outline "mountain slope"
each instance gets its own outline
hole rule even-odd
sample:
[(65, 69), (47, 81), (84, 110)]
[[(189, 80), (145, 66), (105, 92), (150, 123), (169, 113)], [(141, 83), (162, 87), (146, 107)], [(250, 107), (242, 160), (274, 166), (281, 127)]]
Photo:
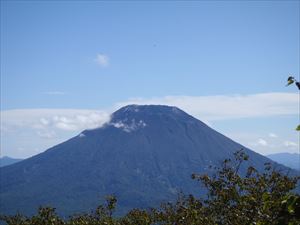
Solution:
[[(239, 150), (244, 147), (212, 129), (203, 123), (175, 107), (161, 106), (143, 106), (131, 105), (122, 108), (111, 115), (111, 121), (100, 128), (92, 130), (86, 130), (77, 136), (42, 153), (17, 164), (5, 167), (0, 169), (1, 180), (0, 193), (0, 211), (4, 213), (14, 213), (18, 211), (28, 214), (33, 214), (39, 205), (50, 205), (56, 207), (59, 213), (66, 215), (76, 212), (90, 211), (102, 201), (104, 196), (110, 194), (115, 194), (119, 201), (120, 214), (133, 207), (143, 207), (156, 206), (162, 201), (174, 200), (180, 190), (186, 193), (200, 194), (199, 184), (190, 179), (192, 173), (207, 173), (209, 165), (217, 165), (224, 159), (232, 156), (235, 151)], [(263, 168), (263, 163), (272, 161), (246, 148), (246, 152), (250, 155), (250, 163), (258, 169)], [(245, 165), (242, 170), (246, 169)]]

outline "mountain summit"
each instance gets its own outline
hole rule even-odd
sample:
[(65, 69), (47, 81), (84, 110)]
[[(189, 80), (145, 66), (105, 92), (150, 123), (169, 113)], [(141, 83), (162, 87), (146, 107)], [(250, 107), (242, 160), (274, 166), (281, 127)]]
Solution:
[(40, 154), (13, 165), (7, 166), (0, 169), (1, 180), (0, 193), (0, 211), (7, 214), (19, 212), (31, 215), (41, 205), (49, 205), (57, 208), (58, 212), (64, 215), (68, 215), (72, 213), (89, 211), (98, 205), (106, 195), (113, 194), (118, 198), (120, 213), (135, 207), (144, 207), (157, 206), (160, 202), (174, 200), (180, 191), (187, 193), (200, 194), (199, 184), (190, 178), (192, 173), (208, 173), (210, 165), (219, 165), (222, 160), (232, 156), (234, 152), (243, 148), (250, 157), (249, 163), (259, 169), (263, 167), (264, 162), (271, 162), (270, 160), (246, 148), (217, 132), (198, 120), (179, 109), (175, 107), (156, 105), (130, 105), (122, 108), (111, 115), (111, 120), (100, 128), (85, 131), (65, 142), (55, 146)]

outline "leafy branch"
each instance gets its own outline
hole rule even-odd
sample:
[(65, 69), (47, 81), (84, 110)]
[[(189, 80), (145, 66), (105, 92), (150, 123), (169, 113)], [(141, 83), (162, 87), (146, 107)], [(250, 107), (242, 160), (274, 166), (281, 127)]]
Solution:
[[(295, 83), (295, 84), (298, 88), (300, 91), (300, 82), (296, 80), (293, 76), (289, 76), (287, 80), (287, 85), (285, 86), (288, 86), (294, 83)], [(300, 131), (300, 123), (296, 128), (297, 131)]]

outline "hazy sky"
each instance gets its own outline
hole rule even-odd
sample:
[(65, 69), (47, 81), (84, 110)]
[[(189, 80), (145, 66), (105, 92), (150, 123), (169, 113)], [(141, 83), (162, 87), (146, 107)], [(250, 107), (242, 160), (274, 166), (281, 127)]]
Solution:
[(297, 152), (299, 148), (299, 132), (293, 131), (299, 122), (299, 93), (294, 86), (284, 87), (288, 75), (299, 77), (299, 15), (300, 7), (299, 1), (233, 1), (149, 2), (53, 1), (1, 1), (1, 156), (26, 157), (36, 154), (79, 133), (84, 129), (97, 127), (109, 119), (109, 114), (119, 107), (131, 103), (176, 105), (209, 125), (220, 132), (262, 154), (281, 152)]

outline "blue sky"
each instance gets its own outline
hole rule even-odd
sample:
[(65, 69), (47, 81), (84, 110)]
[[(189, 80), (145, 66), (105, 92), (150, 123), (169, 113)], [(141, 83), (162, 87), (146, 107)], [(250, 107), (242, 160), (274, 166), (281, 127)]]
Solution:
[(108, 119), (108, 115), (120, 106), (130, 103), (148, 104), (153, 103), (176, 105), (233, 139), (263, 154), (278, 152), (297, 152), (299, 147), (299, 134), (293, 130), (299, 120), (299, 95), (295, 87), (284, 87), (288, 74), (299, 78), (299, 1), (233, 1), (149, 2), (53, 1), (1, 1), (1, 155), (8, 155), (16, 157), (28, 157), (77, 134), (83, 129), (90, 128), (101, 124)]

